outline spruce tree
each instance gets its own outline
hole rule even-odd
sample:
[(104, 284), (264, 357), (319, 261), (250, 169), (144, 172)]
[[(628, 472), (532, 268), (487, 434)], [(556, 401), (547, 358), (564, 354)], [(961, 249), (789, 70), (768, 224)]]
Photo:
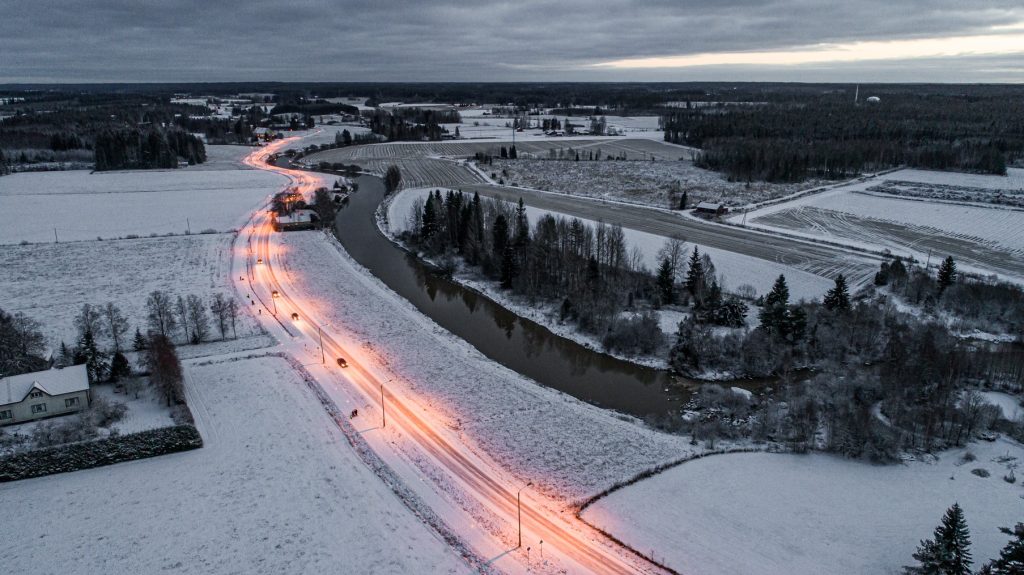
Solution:
[(116, 382), (120, 380), (131, 376), (131, 367), (126, 357), (120, 352), (116, 352), (113, 356), (110, 366), (109, 379), (112, 382)]
[(1017, 523), (1013, 530), (1004, 527), (999, 530), (1012, 538), (1001, 551), (998, 558), (990, 562), (982, 569), (981, 573), (991, 575), (1019, 575), (1024, 574), (1024, 523)]
[(787, 328), (789, 293), (784, 275), (780, 275), (776, 280), (771, 291), (765, 298), (759, 316), (761, 327), (769, 333), (778, 333), (785, 336)]
[(99, 349), (95, 341), (91, 329), (86, 329), (83, 333), (78, 343), (78, 357), (86, 366), (89, 379), (91, 383), (97, 383), (106, 380), (109, 367), (106, 361), (107, 355)]
[(685, 286), (688, 292), (698, 300), (705, 284), (705, 272), (702, 260), (697, 247), (695, 246), (689, 260), (687, 275), (685, 282)]
[(962, 510), (955, 502), (946, 512), (941, 523), (935, 530), (933, 540), (923, 540), (913, 556), (919, 565), (905, 567), (905, 574), (910, 575), (970, 575), (972, 563), (969, 532)]
[(840, 273), (835, 280), (835, 284), (833, 288), (828, 291), (824, 297), (823, 304), (827, 309), (835, 311), (847, 311), (850, 307), (849, 294), (845, 277)]
[(674, 283), (675, 271), (669, 258), (666, 257), (661, 260), (658, 270), (656, 280), (662, 303), (671, 304), (674, 300)]
[(957, 274), (955, 261), (953, 260), (952, 256), (948, 256), (942, 263), (939, 268), (937, 275), (937, 285), (940, 296), (946, 289), (954, 284), (956, 280)]
[(138, 327), (137, 328), (133, 340), (133, 349), (136, 351), (140, 351), (145, 350), (148, 346), (148, 342), (147, 338), (143, 335)]

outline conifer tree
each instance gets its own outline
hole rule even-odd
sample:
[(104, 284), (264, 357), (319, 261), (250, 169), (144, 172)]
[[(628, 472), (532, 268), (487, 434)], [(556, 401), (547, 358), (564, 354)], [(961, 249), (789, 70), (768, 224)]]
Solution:
[(657, 272), (656, 281), (661, 299), (664, 304), (672, 304), (675, 298), (674, 287), (675, 270), (669, 257), (663, 257), (661, 261)]
[(705, 272), (702, 259), (696, 246), (695, 245), (689, 261), (685, 286), (688, 292), (694, 297), (699, 299), (705, 283)]
[(834, 287), (827, 292), (823, 299), (823, 304), (827, 309), (835, 311), (847, 311), (850, 307), (850, 303), (848, 290), (846, 280), (842, 273), (836, 277)]
[(905, 567), (906, 575), (970, 575), (972, 563), (969, 532), (962, 509), (955, 503), (946, 512), (941, 523), (935, 530), (933, 540), (923, 540), (913, 556), (920, 565)]
[(765, 298), (759, 317), (762, 328), (770, 333), (779, 333), (784, 336), (788, 312), (789, 292), (784, 275), (780, 275), (776, 280), (771, 291)]
[(1017, 523), (1013, 529), (1002, 527), (1000, 531), (1013, 537), (1000, 552), (999, 557), (985, 565), (980, 573), (984, 575), (1019, 575), (1024, 574), (1024, 523)]
[(142, 334), (139, 328), (137, 327), (133, 340), (133, 349), (136, 351), (141, 351), (146, 349), (148, 345), (148, 341), (146, 337)]
[(953, 260), (952, 256), (948, 256), (942, 263), (939, 268), (937, 275), (937, 285), (940, 296), (946, 289), (954, 284), (956, 280), (957, 274), (955, 261)]
[(107, 363), (107, 355), (99, 349), (93, 336), (91, 329), (86, 329), (82, 334), (78, 343), (77, 359), (76, 363), (84, 363), (87, 368), (87, 373), (91, 383), (97, 383), (105, 380), (108, 374), (109, 366)]

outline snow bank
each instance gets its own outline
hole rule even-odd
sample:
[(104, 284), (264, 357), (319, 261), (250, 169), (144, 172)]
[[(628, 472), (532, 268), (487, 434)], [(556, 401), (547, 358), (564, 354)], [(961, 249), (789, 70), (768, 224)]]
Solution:
[[(583, 518), (678, 571), (707, 574), (831, 574), (895, 573), (909, 563), (919, 540), (930, 537), (947, 507), (958, 501), (964, 509), (970, 528), (976, 565), (995, 556), (1008, 538), (997, 530), (1020, 521), (1024, 505), (1018, 495), (1021, 487), (1002, 481), (1007, 465), (1018, 462), (1024, 455), (1021, 445), (1002, 440), (969, 446), (978, 461), (961, 464), (962, 449), (945, 453), (933, 464), (917, 462), (896, 466), (876, 466), (826, 455), (734, 454), (709, 457), (685, 463), (599, 500), (585, 511)], [(983, 478), (970, 474), (972, 468), (988, 468), (992, 477)], [(1006, 462), (994, 461), (1006, 455), (1016, 459)]]

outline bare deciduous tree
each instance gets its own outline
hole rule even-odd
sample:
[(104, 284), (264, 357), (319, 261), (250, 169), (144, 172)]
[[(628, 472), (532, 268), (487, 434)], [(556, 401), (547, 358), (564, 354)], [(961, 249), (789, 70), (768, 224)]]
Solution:
[(199, 296), (193, 294), (188, 296), (186, 302), (188, 319), (191, 327), (190, 340), (193, 344), (198, 344), (204, 342), (209, 336), (210, 329), (209, 320), (204, 302)]
[(157, 290), (150, 293), (146, 301), (148, 327), (150, 332), (166, 337), (168, 337), (170, 332), (176, 327), (176, 319), (174, 313), (174, 308), (170, 296), (161, 291)]
[(122, 349), (122, 343), (129, 328), (129, 324), (127, 319), (120, 309), (112, 302), (108, 302), (102, 309), (103, 320), (107, 331), (112, 340), (115, 352), (120, 352)]

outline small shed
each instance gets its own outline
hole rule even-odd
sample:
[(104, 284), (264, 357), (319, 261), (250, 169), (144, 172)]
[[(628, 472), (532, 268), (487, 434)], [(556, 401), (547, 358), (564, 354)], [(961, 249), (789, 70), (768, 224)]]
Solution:
[(694, 213), (699, 215), (711, 217), (718, 217), (724, 215), (728, 211), (724, 204), (715, 202), (708, 202), (706, 201), (698, 203), (694, 209)]

